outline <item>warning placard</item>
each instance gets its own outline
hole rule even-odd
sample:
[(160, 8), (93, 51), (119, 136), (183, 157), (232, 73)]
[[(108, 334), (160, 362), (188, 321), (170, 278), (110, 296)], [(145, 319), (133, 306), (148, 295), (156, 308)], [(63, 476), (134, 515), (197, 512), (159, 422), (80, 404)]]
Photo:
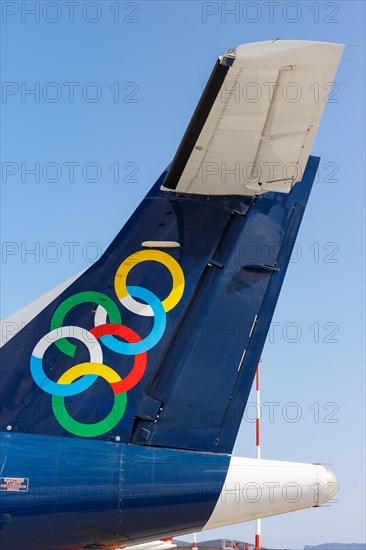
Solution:
[(0, 491), (11, 492), (27, 492), (29, 487), (29, 478), (1, 477), (0, 480)]

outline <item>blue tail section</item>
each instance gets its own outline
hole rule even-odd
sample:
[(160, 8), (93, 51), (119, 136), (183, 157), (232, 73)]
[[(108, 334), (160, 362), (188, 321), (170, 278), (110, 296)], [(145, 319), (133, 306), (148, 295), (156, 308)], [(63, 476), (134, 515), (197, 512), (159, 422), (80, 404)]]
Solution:
[(1, 348), (1, 430), (16, 433), (90, 438), (159, 447), (227, 453), (232, 450), (264, 343), (319, 162), (318, 158), (310, 157), (303, 180), (295, 185), (290, 194), (266, 193), (257, 197), (217, 197), (181, 194), (160, 188), (165, 176), (164, 172), (133, 215), (100, 259), (29, 322)]
[(142, 542), (199, 530), (207, 523), (219, 498), (230, 462), (230, 456), (168, 449), (157, 449), (107, 442), (17, 434), (0, 434), (0, 445), (7, 460), (3, 467), (0, 480), (1, 486), (16, 480), (20, 482), (18, 491), (0, 491), (0, 547), (5, 550), (27, 550), (74, 549), (78, 548), (107, 550), (113, 547)]

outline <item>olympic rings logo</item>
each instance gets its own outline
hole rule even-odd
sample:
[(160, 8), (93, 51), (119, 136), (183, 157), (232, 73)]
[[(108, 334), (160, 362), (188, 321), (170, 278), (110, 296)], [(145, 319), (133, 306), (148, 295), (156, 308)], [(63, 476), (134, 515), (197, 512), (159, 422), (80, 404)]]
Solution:
[[(121, 312), (117, 304), (105, 294), (94, 291), (80, 292), (66, 299), (58, 306), (51, 319), (50, 330), (36, 345), (30, 358), (30, 370), (35, 383), (45, 392), (52, 396), (52, 407), (56, 420), (68, 432), (81, 437), (96, 437), (108, 432), (116, 426), (124, 415), (127, 403), (127, 392), (139, 383), (145, 372), (147, 364), (147, 352), (159, 342), (165, 331), (166, 325), (166, 313), (174, 308), (180, 301), (184, 292), (185, 280), (183, 272), (177, 261), (167, 253), (157, 250), (144, 250), (132, 254), (121, 263), (115, 275), (114, 286), (117, 297), (121, 305), (136, 315), (154, 317), (152, 331), (143, 339), (132, 329), (122, 324)], [(65, 397), (74, 396), (90, 388), (99, 376), (103, 378), (110, 384), (114, 394), (114, 406), (109, 415), (101, 421), (91, 424), (81, 423), (72, 418), (65, 406)], [(172, 289), (167, 298), (162, 301), (151, 291), (143, 287), (127, 285), (127, 277), (133, 267), (144, 261), (153, 261), (163, 264), (170, 272), (172, 279)], [(55, 382), (46, 375), (43, 368), (43, 358), (48, 348), (54, 343), (63, 354), (74, 358), (77, 348), (68, 338), (79, 340), (86, 346), (89, 353), (89, 362), (80, 363), (70, 368)], [(94, 327), (88, 330), (75, 326), (63, 326), (64, 320), (69, 311), (76, 306), (88, 302), (98, 304), (94, 317)], [(123, 380), (115, 370), (103, 363), (103, 346), (119, 354), (135, 356), (132, 370)], [(137, 301), (136, 297), (144, 302)]]

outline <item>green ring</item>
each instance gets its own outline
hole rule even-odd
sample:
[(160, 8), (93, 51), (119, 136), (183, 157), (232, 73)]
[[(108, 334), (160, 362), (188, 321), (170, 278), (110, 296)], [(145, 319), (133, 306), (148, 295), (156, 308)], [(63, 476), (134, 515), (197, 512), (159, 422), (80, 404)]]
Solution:
[[(127, 394), (126, 392), (119, 394), (115, 394), (115, 397), (113, 409), (105, 419), (96, 423), (90, 424), (81, 423), (73, 419), (68, 412), (65, 406), (65, 397), (53, 395), (52, 398), (52, 407), (55, 417), (59, 423), (65, 430), (74, 435), (82, 437), (96, 437), (104, 434), (110, 431), (116, 426), (123, 416), (126, 408), (127, 400)], [(114, 410), (116, 406), (121, 409), (121, 413), (117, 416), (117, 420), (115, 419)], [(57, 412), (56, 407), (60, 407), (61, 411), (61, 417), (57, 419)]]
[[(102, 293), (93, 291), (87, 291), (78, 293), (68, 298), (61, 303), (55, 311), (51, 320), (51, 330), (57, 329), (62, 327), (65, 316), (73, 307), (82, 303), (89, 302), (96, 303), (106, 309), (109, 317), (109, 322), (112, 323), (121, 324), (122, 322), (121, 314), (118, 307), (112, 299)], [(74, 357), (77, 347), (65, 338), (55, 341), (55, 344), (62, 352), (71, 357)]]

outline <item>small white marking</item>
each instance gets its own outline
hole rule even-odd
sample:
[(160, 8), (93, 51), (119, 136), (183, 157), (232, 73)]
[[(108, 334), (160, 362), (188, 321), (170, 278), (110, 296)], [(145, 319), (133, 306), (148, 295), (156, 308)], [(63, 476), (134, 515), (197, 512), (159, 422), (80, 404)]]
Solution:
[(8, 425), (7, 428), (8, 431), (11, 431), (12, 430), (12, 426), (10, 425)]
[(238, 373), (240, 370), (246, 353), (246, 350), (245, 348), (241, 357), (237, 371)]
[(249, 334), (249, 338), (251, 338), (255, 325), (257, 321), (257, 316), (256, 314), (252, 324)]
[(178, 242), (170, 241), (145, 241), (141, 243), (142, 248), (143, 247), (152, 248), (180, 248), (180, 244)]
[(2, 468), (1, 466), (0, 476), (2, 476), (3, 471), (5, 467), (7, 460), (7, 456), (6, 456), (3, 463)]

